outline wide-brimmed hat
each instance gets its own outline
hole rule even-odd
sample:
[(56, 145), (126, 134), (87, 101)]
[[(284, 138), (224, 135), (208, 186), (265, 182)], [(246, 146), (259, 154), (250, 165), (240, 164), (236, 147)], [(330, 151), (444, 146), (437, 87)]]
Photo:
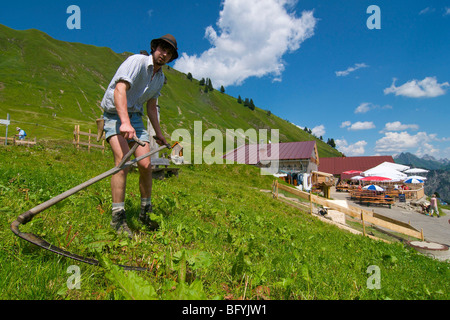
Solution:
[(156, 48), (159, 42), (164, 41), (168, 43), (174, 48), (174, 52), (172, 57), (170, 61), (172, 61), (178, 58), (178, 53), (177, 42), (174, 36), (170, 34), (167, 34), (159, 38), (155, 39), (152, 40), (150, 46), (151, 44), (151, 48)]

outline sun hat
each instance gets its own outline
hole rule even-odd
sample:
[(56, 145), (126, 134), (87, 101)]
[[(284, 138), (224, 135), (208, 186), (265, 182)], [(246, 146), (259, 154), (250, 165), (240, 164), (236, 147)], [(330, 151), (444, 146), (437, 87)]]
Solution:
[(170, 44), (174, 49), (173, 55), (171, 60), (170, 61), (170, 62), (178, 58), (178, 53), (177, 42), (174, 36), (170, 34), (167, 34), (159, 38), (153, 39), (150, 44), (151, 48), (156, 48), (158, 44), (162, 41), (164, 41)]

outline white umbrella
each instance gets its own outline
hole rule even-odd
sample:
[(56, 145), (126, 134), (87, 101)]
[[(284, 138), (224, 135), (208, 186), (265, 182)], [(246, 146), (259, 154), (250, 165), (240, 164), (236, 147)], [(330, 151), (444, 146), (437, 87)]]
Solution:
[(403, 179), (407, 178), (407, 175), (401, 172), (394, 169), (384, 168), (373, 168), (368, 170), (363, 173), (366, 176), (380, 176), (392, 179), (393, 180), (399, 179)]
[(409, 167), (397, 165), (398, 164), (388, 163), (386, 162), (367, 170), (362, 173), (363, 175), (368, 176), (381, 176), (389, 178), (393, 180), (403, 179), (407, 179), (407, 175), (399, 170), (399, 169), (403, 169), (404, 170), (409, 168)]
[(359, 180), (363, 178), (364, 178), (364, 177), (357, 175), (358, 176), (354, 176), (349, 179), (353, 180)]
[(409, 176), (408, 179), (414, 179), (423, 180), (427, 180), (427, 178), (422, 176)]
[(427, 170), (419, 168), (413, 168), (403, 171), (406, 173), (426, 173), (430, 171), (428, 170)]
[(384, 191), (384, 189), (377, 185), (369, 185), (362, 188), (366, 190), (380, 191)]

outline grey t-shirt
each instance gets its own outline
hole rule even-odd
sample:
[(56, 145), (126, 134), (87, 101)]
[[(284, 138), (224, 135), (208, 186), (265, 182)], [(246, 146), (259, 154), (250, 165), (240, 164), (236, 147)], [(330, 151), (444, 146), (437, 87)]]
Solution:
[(127, 92), (127, 102), (128, 112), (144, 114), (143, 104), (153, 98), (158, 98), (164, 83), (165, 77), (161, 68), (153, 77), (153, 59), (151, 55), (149, 56), (137, 54), (128, 58), (121, 64), (109, 85), (102, 100), (101, 105), (104, 111), (115, 114), (117, 113), (114, 100), (114, 92), (117, 82), (121, 80), (127, 81), (130, 85), (130, 88)]

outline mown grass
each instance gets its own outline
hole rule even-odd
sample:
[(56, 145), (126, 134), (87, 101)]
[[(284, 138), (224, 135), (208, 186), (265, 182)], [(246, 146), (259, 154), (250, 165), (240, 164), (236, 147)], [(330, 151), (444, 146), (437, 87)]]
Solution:
[[(0, 148), (0, 299), (154, 299), (439, 299), (449, 299), (449, 265), (421, 255), (399, 244), (388, 244), (348, 233), (277, 201), (259, 189), (269, 189), (273, 178), (260, 175), (257, 168), (240, 165), (195, 165), (181, 166), (179, 177), (154, 182), (153, 200), (155, 214), (162, 226), (155, 233), (143, 230), (137, 219), (139, 208), (138, 173), (129, 174), (126, 203), (129, 223), (138, 235), (133, 241), (118, 236), (109, 229), (111, 203), (109, 179), (103, 180), (39, 214), (29, 223), (21, 227), (21, 231), (30, 231), (45, 238), (49, 242), (78, 254), (98, 258), (102, 261), (102, 267), (91, 266), (50, 253), (16, 237), (9, 229), (9, 224), (21, 213), (113, 167), (111, 153), (77, 151), (70, 145), (62, 142), (57, 144), (53, 143), (30, 148), (9, 146)], [(366, 271), (371, 264), (380, 267), (381, 289), (368, 289), (367, 282), (370, 276)], [(71, 275), (67, 268), (72, 265), (79, 266), (81, 273), (80, 289), (68, 289), (67, 282)], [(147, 267), (151, 272), (124, 272), (110, 265), (109, 261)]]

